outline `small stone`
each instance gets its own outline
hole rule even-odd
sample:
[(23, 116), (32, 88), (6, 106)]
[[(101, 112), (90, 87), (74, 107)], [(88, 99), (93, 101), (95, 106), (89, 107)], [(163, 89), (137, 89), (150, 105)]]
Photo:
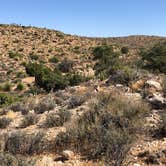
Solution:
[(142, 166), (140, 164), (134, 163), (133, 166)]
[(74, 157), (74, 153), (72, 151), (68, 150), (64, 150), (62, 153), (62, 156), (66, 158), (67, 159), (72, 159)]

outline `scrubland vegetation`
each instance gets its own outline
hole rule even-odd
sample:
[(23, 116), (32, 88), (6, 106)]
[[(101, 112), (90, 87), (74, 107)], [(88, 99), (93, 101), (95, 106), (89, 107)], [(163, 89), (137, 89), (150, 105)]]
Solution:
[[(124, 165), (165, 165), (165, 154), (166, 120), (165, 116), (166, 104), (166, 38), (138, 36), (119, 38), (110, 38), (106, 39), (98, 38), (90, 38), (67, 35), (61, 32), (38, 28), (13, 25), (1, 25), (0, 28), (0, 44), (2, 44), (0, 74), (0, 165), (4, 166), (8, 165), (15, 166), (29, 166), (46, 165), (51, 166), (59, 164), (64, 165), (84, 165), (88, 166), (109, 165), (117, 166)], [(8, 37), (9, 31), (13, 33)]]

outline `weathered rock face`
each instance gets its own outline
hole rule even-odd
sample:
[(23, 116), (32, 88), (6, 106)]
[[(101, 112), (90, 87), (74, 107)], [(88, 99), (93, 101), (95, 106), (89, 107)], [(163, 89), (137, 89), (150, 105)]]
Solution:
[(144, 88), (145, 94), (146, 96), (151, 95), (153, 95), (157, 93), (161, 93), (162, 91), (162, 87), (160, 83), (161, 82), (159, 82), (155, 80), (147, 80), (145, 83)]
[(154, 94), (151, 96), (147, 96), (146, 98), (148, 102), (152, 104), (153, 107), (157, 109), (162, 109), (166, 108), (166, 99), (161, 95), (163, 94)]
[(148, 80), (145, 82), (145, 86), (150, 86), (148, 87), (153, 88), (157, 91), (161, 91), (162, 89), (162, 87), (160, 83), (154, 80)]

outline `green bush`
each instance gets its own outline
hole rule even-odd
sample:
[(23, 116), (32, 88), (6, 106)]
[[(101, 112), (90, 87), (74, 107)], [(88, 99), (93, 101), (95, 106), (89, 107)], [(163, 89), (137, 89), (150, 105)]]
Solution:
[(25, 88), (24, 87), (23, 83), (19, 83), (17, 86), (17, 90), (21, 91)]
[(11, 52), (8, 53), (10, 58), (21, 58), (22, 56), (22, 55), (16, 52), (9, 51)]
[(146, 104), (142, 103), (131, 103), (129, 100), (118, 95), (109, 95), (101, 94), (95, 102), (91, 104), (89, 110), (83, 114), (75, 125), (67, 129), (67, 133), (61, 133), (57, 136), (55, 144), (57, 148), (63, 150), (67, 148), (75, 149), (76, 151), (80, 152), (85, 156), (86, 156), (90, 159), (99, 159), (103, 160), (109, 165), (121, 165), (124, 158), (130, 148), (131, 144), (134, 140), (137, 133), (140, 129), (142, 125), (142, 119), (149, 110), (149, 108)]
[(12, 96), (9, 95), (4, 93), (0, 93), (0, 107), (10, 104), (14, 101), (13, 100)]
[(123, 54), (127, 54), (129, 51), (128, 47), (122, 47), (121, 50), (122, 55)]
[(98, 77), (104, 79), (108, 78), (110, 74), (119, 69), (121, 64), (119, 58), (119, 53), (113, 51), (113, 50), (112, 46), (101, 46), (96, 48), (95, 48), (93, 52), (94, 58), (94, 60), (98, 60), (94, 67), (95, 71), (96, 71), (95, 74)]
[(31, 54), (29, 55), (32, 60), (38, 60), (39, 58), (39, 56), (35, 54)]
[(68, 84), (67, 80), (66, 79), (62, 74), (61, 72), (56, 69), (53, 71), (47, 67), (43, 66), (45, 65), (33, 63), (30, 63), (26, 65), (26, 70), (27, 74), (32, 75), (30, 76), (35, 76), (35, 82), (39, 87), (43, 88), (47, 91), (60, 89), (64, 89)]
[(75, 86), (78, 85), (86, 80), (87, 79), (83, 76), (78, 74), (70, 74), (68, 75), (69, 83), (71, 86)]
[(142, 50), (140, 54), (141, 54), (142, 58), (142, 60), (144, 63), (144, 67), (149, 70), (151, 70), (157, 72), (165, 73), (166, 75), (166, 42), (162, 43), (160, 43), (151, 48), (152, 49), (146, 50)]
[(49, 62), (54, 63), (58, 63), (59, 61), (59, 59), (55, 56), (51, 58), (50, 57)]
[(7, 92), (11, 90), (11, 84), (8, 82), (4, 84), (3, 89), (3, 90)]

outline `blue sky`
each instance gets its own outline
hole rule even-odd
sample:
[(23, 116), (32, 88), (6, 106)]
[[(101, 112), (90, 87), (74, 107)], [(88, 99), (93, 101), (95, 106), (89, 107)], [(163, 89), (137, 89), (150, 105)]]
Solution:
[(101, 36), (105, 37), (114, 36), (122, 36), (143, 34), (146, 35), (151, 35), (166, 36), (166, 0), (0, 0), (0, 23), (15, 23), (25, 25), (31, 25), (41, 27), (45, 27), (53, 29), (60, 30), (66, 33), (79, 35), (86, 36)]

